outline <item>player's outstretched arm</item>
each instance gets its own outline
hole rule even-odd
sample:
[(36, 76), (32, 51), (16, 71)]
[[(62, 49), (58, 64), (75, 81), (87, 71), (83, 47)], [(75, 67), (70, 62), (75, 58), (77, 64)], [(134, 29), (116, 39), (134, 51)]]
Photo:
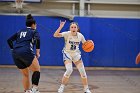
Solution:
[(61, 30), (64, 26), (66, 22), (66, 19), (64, 22), (60, 20), (60, 26), (59, 27), (56, 31), (53, 36), (56, 37), (62, 37), (62, 35), (60, 33)]

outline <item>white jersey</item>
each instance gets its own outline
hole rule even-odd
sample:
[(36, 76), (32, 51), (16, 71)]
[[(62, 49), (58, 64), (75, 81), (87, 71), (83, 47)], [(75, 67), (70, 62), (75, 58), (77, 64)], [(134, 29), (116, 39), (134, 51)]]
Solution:
[(77, 35), (76, 36), (72, 36), (71, 32), (69, 31), (65, 32), (60, 33), (62, 34), (62, 38), (63, 36), (65, 40), (65, 44), (64, 51), (69, 52), (75, 52), (79, 51), (79, 46), (80, 42), (84, 43), (86, 41), (84, 37), (81, 33), (77, 32)]

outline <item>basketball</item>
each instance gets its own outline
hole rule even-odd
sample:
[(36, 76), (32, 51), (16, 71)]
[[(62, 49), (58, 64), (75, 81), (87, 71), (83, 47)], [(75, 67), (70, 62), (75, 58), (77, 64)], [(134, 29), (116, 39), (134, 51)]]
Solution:
[(83, 42), (82, 48), (85, 52), (89, 52), (93, 51), (94, 47), (94, 44), (92, 40), (87, 40), (84, 44)]
[(140, 53), (139, 53), (136, 58), (136, 64), (139, 64), (140, 62)]

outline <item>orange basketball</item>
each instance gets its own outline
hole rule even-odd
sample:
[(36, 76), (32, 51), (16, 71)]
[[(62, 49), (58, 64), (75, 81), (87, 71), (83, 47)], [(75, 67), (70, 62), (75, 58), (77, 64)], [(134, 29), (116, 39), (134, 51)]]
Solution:
[(139, 53), (136, 58), (136, 64), (139, 64), (140, 62), (140, 53)]
[(94, 48), (94, 44), (92, 40), (87, 40), (84, 44), (83, 42), (82, 49), (86, 52), (91, 52)]

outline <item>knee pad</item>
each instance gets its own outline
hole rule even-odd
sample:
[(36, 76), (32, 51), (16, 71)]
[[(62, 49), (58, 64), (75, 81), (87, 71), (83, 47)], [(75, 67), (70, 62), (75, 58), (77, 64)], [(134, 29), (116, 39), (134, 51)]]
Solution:
[(87, 78), (86, 72), (83, 64), (79, 64), (78, 69), (82, 78)]
[(64, 74), (65, 77), (69, 78), (71, 74), (73, 71), (72, 64), (66, 64), (66, 72)]
[(33, 85), (37, 85), (37, 87), (39, 82), (40, 76), (40, 72), (39, 71), (35, 71), (34, 73), (33, 71), (32, 79), (32, 83)]
[(73, 71), (74, 70), (70, 69), (68, 71), (67, 69), (64, 75), (65, 77), (69, 78), (71, 74)]

